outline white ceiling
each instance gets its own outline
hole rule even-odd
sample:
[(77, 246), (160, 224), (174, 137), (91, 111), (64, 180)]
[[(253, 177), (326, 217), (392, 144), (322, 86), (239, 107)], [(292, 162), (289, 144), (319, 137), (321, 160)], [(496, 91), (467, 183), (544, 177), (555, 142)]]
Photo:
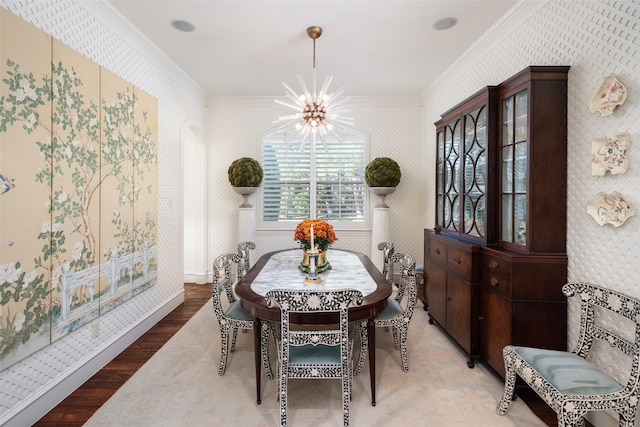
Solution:
[[(331, 90), (345, 84), (345, 96), (384, 96), (419, 95), (447, 68), (515, 4), (515, 0), (484, 1), (480, 0), (346, 0), (336, 1), (314, 0), (277, 1), (267, 0), (247, 1), (191, 0), (111, 0), (112, 4), (138, 29), (181, 68), (211, 96), (270, 96), (284, 94), (283, 81), (295, 89), (299, 88), (296, 76), (301, 74), (307, 83), (312, 82), (313, 42), (306, 32), (307, 27), (317, 25), (323, 27), (323, 34), (316, 42), (316, 64), (318, 85), (327, 74), (334, 77)], [(443, 31), (435, 31), (431, 25), (444, 17), (455, 17), (458, 21), (456, 27)], [(194, 32), (181, 32), (173, 28), (171, 22), (184, 19), (195, 26)]]

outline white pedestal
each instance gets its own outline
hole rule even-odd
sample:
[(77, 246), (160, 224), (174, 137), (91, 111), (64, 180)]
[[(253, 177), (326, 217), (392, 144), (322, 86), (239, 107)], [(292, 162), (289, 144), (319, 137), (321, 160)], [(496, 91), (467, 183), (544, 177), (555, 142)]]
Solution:
[(384, 261), (384, 256), (383, 252), (378, 250), (378, 244), (386, 241), (390, 241), (390, 216), (389, 207), (373, 207), (373, 214), (372, 236), (371, 245), (371, 259), (378, 269), (382, 272)]
[[(260, 187), (233, 187), (233, 191), (243, 196), (243, 203), (239, 206), (238, 221), (237, 244), (246, 241), (256, 243), (256, 225), (255, 208), (249, 201), (249, 196), (257, 192)], [(250, 256), (250, 267), (254, 264), (255, 260), (254, 251), (251, 251)]]
[[(238, 207), (238, 221), (237, 244), (245, 241), (256, 242), (257, 235), (256, 234), (256, 224), (255, 209), (252, 205), (251, 207)], [(250, 255), (251, 267), (255, 261), (255, 257), (253, 253)]]

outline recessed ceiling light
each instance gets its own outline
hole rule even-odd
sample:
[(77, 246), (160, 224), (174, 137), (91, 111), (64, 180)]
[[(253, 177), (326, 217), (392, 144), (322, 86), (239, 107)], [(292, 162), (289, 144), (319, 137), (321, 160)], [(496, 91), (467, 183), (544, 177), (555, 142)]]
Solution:
[(445, 17), (435, 22), (432, 26), (435, 30), (445, 30), (450, 28), (456, 25), (457, 21), (457, 19), (452, 17)]
[(176, 20), (172, 22), (172, 26), (178, 30), (184, 32), (191, 32), (195, 30), (195, 26), (189, 22), (182, 20)]

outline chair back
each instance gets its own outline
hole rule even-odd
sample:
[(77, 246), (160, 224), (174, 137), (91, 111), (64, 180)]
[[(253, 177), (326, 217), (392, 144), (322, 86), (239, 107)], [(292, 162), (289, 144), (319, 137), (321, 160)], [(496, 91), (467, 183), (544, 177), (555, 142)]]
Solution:
[[(626, 355), (631, 359), (631, 371), (624, 391), (638, 396), (640, 377), (639, 365), (640, 361), (640, 300), (628, 296), (613, 290), (586, 283), (568, 283), (562, 287), (563, 292), (567, 297), (576, 296), (580, 297), (581, 309), (580, 328), (577, 343), (573, 353), (585, 358), (591, 350), (594, 340), (601, 340), (611, 346), (616, 348)], [(635, 324), (635, 332), (633, 340), (625, 338), (611, 328), (605, 326), (600, 322), (595, 322), (595, 307), (607, 310), (628, 319)]]
[(249, 241), (245, 241), (238, 244), (237, 247), (238, 254), (242, 262), (238, 263), (237, 276), (238, 280), (244, 277), (251, 266), (250, 261), (250, 251), (255, 250), (256, 246), (255, 243)]
[(417, 290), (415, 264), (415, 260), (411, 255), (400, 252), (396, 252), (391, 255), (389, 259), (389, 274), (392, 278), (399, 268), (400, 273), (397, 285), (398, 291), (395, 297), (396, 301), (400, 304), (405, 314), (404, 318), (411, 319), (417, 299)]
[(388, 275), (389, 267), (389, 258), (394, 252), (394, 244), (391, 242), (382, 242), (378, 244), (378, 250), (383, 251), (384, 262), (383, 263), (383, 269), (382, 273), (391, 283), (393, 278)]
[[(345, 362), (348, 354), (349, 330), (348, 310), (350, 306), (362, 304), (363, 297), (361, 292), (357, 290), (318, 290), (304, 289), (302, 290), (273, 290), (266, 293), (266, 301), (269, 306), (279, 305), (281, 312), (281, 342), (289, 345), (282, 345), (282, 352), (283, 360), (289, 360), (290, 346), (301, 346), (310, 344), (314, 346), (320, 345), (333, 347), (341, 345), (341, 360)], [(339, 312), (339, 329), (324, 328), (320, 330), (294, 330), (290, 328), (290, 313), (316, 313), (320, 312)]]
[(214, 261), (213, 266), (213, 290), (212, 295), (214, 310), (217, 318), (220, 323), (225, 322), (225, 307), (226, 305), (221, 297), (223, 293), (225, 294), (229, 305), (234, 303), (236, 300), (233, 290), (233, 286), (232, 269), (241, 263), (241, 259), (239, 255), (234, 253), (229, 253), (218, 256)]
[[(289, 378), (306, 379), (326, 379), (331, 378), (340, 379), (342, 384), (343, 420), (345, 426), (349, 426), (349, 412), (351, 393), (351, 341), (349, 337), (349, 307), (354, 304), (361, 305), (363, 297), (359, 290), (331, 290), (303, 289), (301, 290), (273, 290), (266, 293), (266, 301), (269, 306), (279, 305), (281, 313), (281, 333), (279, 339), (279, 372), (278, 393), (280, 404), (281, 426), (287, 426), (287, 384)], [(329, 325), (312, 329), (304, 328), (303, 330), (290, 328), (290, 313), (339, 313), (339, 328)], [(355, 336), (355, 321), (351, 334)]]

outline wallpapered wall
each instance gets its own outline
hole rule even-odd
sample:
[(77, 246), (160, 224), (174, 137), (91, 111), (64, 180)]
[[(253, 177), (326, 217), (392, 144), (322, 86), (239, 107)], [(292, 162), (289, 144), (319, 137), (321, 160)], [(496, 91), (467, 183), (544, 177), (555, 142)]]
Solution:
[[(396, 244), (396, 251), (408, 252), (421, 261), (423, 253), (422, 231), (424, 227), (423, 216), (426, 195), (424, 183), (426, 179), (423, 166), (423, 112), (419, 97), (400, 99), (381, 99), (352, 97), (350, 104), (350, 116), (354, 118), (356, 127), (364, 131), (369, 137), (369, 159), (384, 156), (394, 158), (401, 167), (402, 179), (395, 192), (387, 197), (386, 201), (390, 208), (390, 237)], [(234, 159), (245, 156), (260, 158), (260, 136), (274, 127), (273, 122), (280, 113), (272, 98), (235, 99), (229, 98), (212, 98), (208, 101), (210, 113), (210, 152), (209, 163), (221, 166), (209, 170), (210, 206), (208, 224), (216, 224), (209, 232), (210, 264), (215, 257), (225, 252), (235, 251), (238, 215), (237, 208), (242, 203), (242, 197), (233, 192), (227, 177), (227, 167)], [(293, 238), (294, 223), (287, 230), (258, 229), (256, 243), (256, 257), (278, 249), (299, 247)], [(370, 255), (371, 249), (371, 231), (370, 226), (364, 231), (335, 230), (339, 240), (332, 247), (355, 250)], [(259, 214), (260, 192), (249, 198)], [(369, 195), (369, 207), (378, 203), (377, 195)], [(348, 93), (348, 81), (344, 91)]]
[[(572, 1), (528, 2), (519, 5), (431, 86), (424, 94), (426, 123), (434, 123), (439, 114), (484, 86), (497, 84), (529, 65), (570, 65), (568, 85), (568, 157), (567, 246), (570, 281), (586, 281), (619, 290), (640, 298), (640, 49), (640, 1)], [(631, 146), (627, 153), (630, 158), (630, 167), (624, 175), (591, 176), (592, 139), (627, 131), (631, 136)], [(587, 212), (587, 204), (601, 191), (608, 194), (617, 191), (625, 195), (627, 200), (634, 205), (637, 213), (618, 228), (609, 225), (600, 227)], [(613, 72), (627, 88), (628, 99), (606, 118), (590, 112), (589, 105), (603, 78)], [(607, 352), (598, 352), (598, 362), (613, 368), (612, 372), (620, 377), (625, 364)], [(577, 304), (571, 303), (569, 309), (569, 344), (574, 342), (577, 329)], [(435, 163), (435, 133), (427, 131), (427, 166)], [(433, 200), (429, 199), (427, 210), (428, 223), (433, 224)], [(429, 194), (433, 192), (433, 182), (430, 182)]]
[(12, 418), (35, 399), (49, 391), (64, 378), (80, 369), (90, 360), (97, 357), (110, 345), (133, 327), (182, 294), (182, 240), (180, 142), (181, 126), (190, 119), (203, 125), (204, 119), (204, 93), (191, 80), (152, 48), (126, 30), (116, 18), (117, 14), (108, 3), (73, 1), (25, 1), (19, 2), (0, 0), (0, 6), (24, 19), (121, 78), (133, 84), (158, 99), (158, 252), (162, 262), (158, 269), (158, 281), (156, 285), (129, 301), (115, 308), (99, 318), (99, 335), (93, 338), (91, 325), (83, 327), (0, 372), (0, 425)]

